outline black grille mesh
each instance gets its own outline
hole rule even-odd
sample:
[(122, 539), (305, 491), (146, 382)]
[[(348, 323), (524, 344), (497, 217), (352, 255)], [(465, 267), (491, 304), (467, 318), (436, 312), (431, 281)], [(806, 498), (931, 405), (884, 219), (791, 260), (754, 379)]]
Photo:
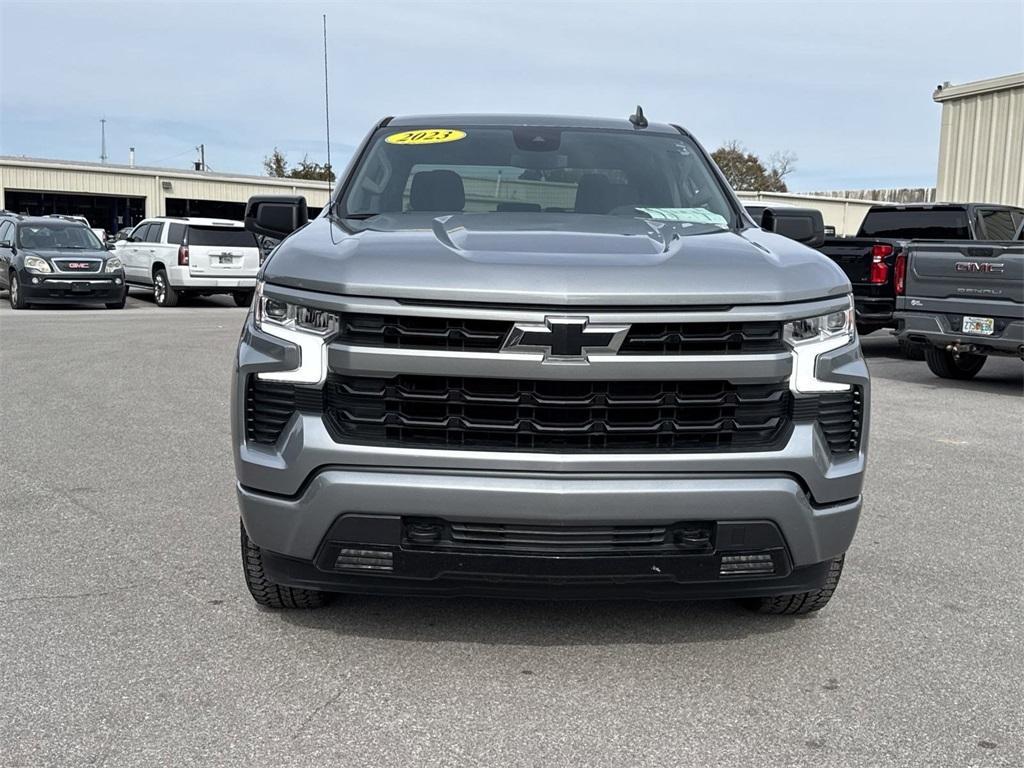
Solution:
[[(513, 326), (513, 322), (490, 320), (438, 318), (397, 315), (343, 314), (341, 320), (338, 342), (361, 346), (459, 351), (498, 352)], [(769, 353), (783, 350), (781, 323), (734, 323), (722, 322), (706, 323), (674, 322), (670, 323), (634, 323), (620, 350), (620, 354), (738, 354)]]
[(801, 420), (818, 421), (820, 425), (833, 455), (856, 453), (860, 448), (863, 420), (863, 388), (854, 386), (849, 392), (827, 393), (811, 397), (801, 397), (794, 401), (794, 418)]
[(664, 526), (569, 526), (565, 527), (513, 524), (498, 524), (478, 522), (453, 522), (448, 524), (446, 545), (461, 549), (483, 551), (530, 552), (547, 552), (563, 554), (584, 554), (598, 552), (649, 551), (673, 546), (668, 537), (668, 529)]
[(352, 345), (382, 347), (427, 349), (451, 351), (498, 351), (513, 324), (503, 321), (479, 320), (361, 314), (344, 314), (342, 318), (339, 340)]
[(607, 382), (524, 380), (400, 375), (391, 379), (350, 377), (331, 374), (326, 385), (326, 422), (338, 441), (364, 444), (467, 449), (559, 451), (564, 450), (595, 451), (609, 450), (691, 452), (765, 450), (778, 447), (788, 434), (790, 394), (785, 381), (761, 385), (736, 385), (720, 381), (656, 382), (634, 381)]
[(781, 351), (783, 347), (781, 324), (777, 323), (641, 323), (632, 325), (619, 354), (665, 354), (669, 355), (734, 353), (739, 354), (767, 353)]
[(275, 444), (294, 411), (322, 412), (323, 408), (323, 390), (301, 387), (287, 383), (266, 381), (253, 376), (249, 377), (246, 388), (245, 403), (245, 428), (247, 441), (263, 444)]

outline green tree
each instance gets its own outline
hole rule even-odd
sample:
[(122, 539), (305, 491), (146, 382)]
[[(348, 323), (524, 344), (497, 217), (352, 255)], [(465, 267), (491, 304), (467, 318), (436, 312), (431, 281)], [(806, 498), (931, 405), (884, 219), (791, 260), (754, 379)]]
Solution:
[(263, 164), (266, 175), (281, 178), (291, 178), (311, 180), (335, 181), (335, 176), (330, 166), (326, 164), (322, 165), (309, 160), (308, 155), (304, 155), (302, 159), (296, 167), (289, 168), (286, 155), (276, 147), (270, 156), (264, 158)]
[(728, 142), (712, 153), (712, 157), (735, 190), (783, 192), (788, 191), (784, 178), (795, 169), (796, 156), (791, 153), (775, 153), (769, 157), (767, 164), (754, 154), (750, 153), (736, 140)]
[(288, 173), (287, 163), (285, 155), (276, 147), (275, 147), (271, 156), (264, 158), (264, 168), (267, 175), (273, 177), (286, 177)]

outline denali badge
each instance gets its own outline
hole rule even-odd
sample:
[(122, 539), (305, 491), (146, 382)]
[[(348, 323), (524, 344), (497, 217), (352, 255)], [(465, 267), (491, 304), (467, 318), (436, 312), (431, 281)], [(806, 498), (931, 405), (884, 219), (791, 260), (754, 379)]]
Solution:
[(578, 362), (586, 362), (590, 355), (616, 355), (629, 329), (629, 325), (591, 324), (588, 317), (571, 317), (549, 316), (541, 323), (516, 323), (501, 348), (502, 353), (542, 353), (545, 359)]
[(955, 270), (959, 272), (1001, 273), (1004, 272), (1004, 263), (988, 263), (968, 261), (955, 262)]

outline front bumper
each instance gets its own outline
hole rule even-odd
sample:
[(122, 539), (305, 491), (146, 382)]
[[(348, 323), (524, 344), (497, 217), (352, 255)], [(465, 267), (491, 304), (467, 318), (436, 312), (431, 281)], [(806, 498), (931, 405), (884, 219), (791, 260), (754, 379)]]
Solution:
[[(329, 533), (342, 520), (370, 515), (386, 521), (412, 517), (458, 522), (506, 525), (605, 526), (628, 525), (672, 526), (689, 521), (710, 522), (718, 526), (764, 520), (778, 527), (787, 556), (795, 567), (810, 566), (844, 553), (851, 543), (862, 506), (859, 497), (828, 505), (814, 505), (795, 478), (777, 474), (755, 475), (716, 473), (662, 475), (638, 473), (615, 474), (487, 473), (460, 471), (373, 470), (337, 467), (318, 472), (299, 496), (281, 497), (237, 486), (243, 521), (250, 538), (263, 549), (300, 561), (315, 562), (332, 540)], [(351, 545), (400, 546), (399, 538), (347, 537)]]
[(120, 301), (126, 290), (123, 273), (41, 274), (21, 269), (18, 274), (21, 291), (27, 302), (37, 304), (109, 303)]
[[(995, 334), (988, 336), (962, 333), (962, 314), (900, 310), (896, 313), (897, 323), (896, 334), (899, 339), (912, 343), (944, 348), (954, 345), (964, 351), (988, 355), (1014, 356), (1024, 358), (1024, 320), (1009, 318), (995, 317)], [(979, 316), (993, 316), (982, 311), (967, 313)]]

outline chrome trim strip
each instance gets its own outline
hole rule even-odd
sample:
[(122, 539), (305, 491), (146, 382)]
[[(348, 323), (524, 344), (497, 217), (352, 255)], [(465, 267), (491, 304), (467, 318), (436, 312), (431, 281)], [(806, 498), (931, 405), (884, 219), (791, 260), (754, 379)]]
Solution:
[(402, 303), (395, 300), (336, 295), (290, 288), (266, 283), (264, 287), (264, 295), (287, 301), (339, 312), (470, 319), (502, 320), (512, 322), (543, 323), (546, 316), (587, 316), (592, 323), (620, 324), (686, 322), (776, 322), (815, 316), (845, 309), (848, 305), (848, 294), (807, 302), (775, 305), (771, 304), (739, 305), (727, 310), (717, 310), (656, 307), (617, 308), (611, 311), (598, 308), (551, 305), (543, 309), (533, 308), (466, 306), (457, 304), (425, 305)]
[(58, 283), (64, 284), (73, 283), (104, 284), (115, 284), (114, 278), (108, 279), (80, 279), (60, 277), (58, 278), (46, 278), (41, 282)]
[(409, 374), (505, 378), (600, 380), (727, 380), (751, 383), (777, 381), (790, 376), (793, 357), (789, 351), (763, 355), (720, 354), (716, 355), (592, 355), (589, 360), (563, 360), (547, 358), (541, 353), (524, 354), (492, 353), (362, 347), (331, 343), (328, 348), (328, 366), (331, 370), (357, 376), (391, 376)]

